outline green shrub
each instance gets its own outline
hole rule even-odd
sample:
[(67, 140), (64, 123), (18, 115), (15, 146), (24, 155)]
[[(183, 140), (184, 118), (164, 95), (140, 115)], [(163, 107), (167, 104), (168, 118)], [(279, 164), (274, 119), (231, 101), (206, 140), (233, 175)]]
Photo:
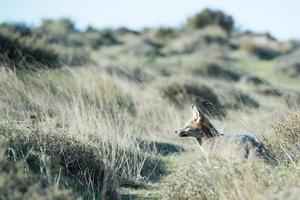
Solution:
[(282, 161), (287, 162), (296, 162), (299, 160), (300, 156), (299, 152), (300, 150), (300, 115), (298, 114), (294, 114), (274, 125), (271, 137), (265, 139), (270, 147)]
[(101, 47), (102, 46), (109, 46), (121, 44), (121, 42), (117, 40), (113, 34), (114, 33), (108, 32), (103, 32), (95, 30), (89, 30), (91, 31), (87, 31), (84, 33), (79, 35), (80, 39), (81, 39), (84, 46), (87, 46), (92, 48), (93, 49), (97, 49)]
[(268, 199), (277, 195), (282, 191), (287, 190), (290, 188), (297, 187), (300, 178), (296, 168), (291, 166), (287, 167), (282, 166), (275, 168), (266, 165), (262, 162), (230, 162), (222, 160), (212, 159), (210, 161), (210, 165), (203, 163), (195, 166), (191, 166), (179, 169), (165, 179), (161, 186), (160, 194), (162, 199), (172, 199), (176, 200), (187, 199), (203, 200), (216, 199), (229, 199), (236, 200), (243, 199), (247, 200), (260, 199)]
[(50, 48), (48, 48), (46, 43), (42, 40), (37, 38), (31, 37), (21, 37), (20, 35), (16, 34), (11, 35), (12, 33), (6, 31), (0, 30), (0, 44), (1, 42), (0, 51), (0, 62), (5, 66), (18, 69), (21, 68), (45, 68), (43, 67), (54, 68), (60, 66), (59, 60), (59, 56)]
[[(25, 160), (25, 164), (21, 161), (15, 161), (11, 160), (8, 153), (4, 154), (5, 149), (7, 152), (8, 148), (1, 143), (0, 152), (1, 150), (0, 165), (0, 199), (13, 200), (31, 199), (60, 200), (77, 199), (75, 195), (69, 190), (61, 188), (60, 184), (56, 186), (52, 183), (49, 182), (50, 177), (46, 177), (49, 179), (47, 181), (45, 180), (46, 176), (41, 167), (37, 174), (31, 174), (31, 171), (29, 171), (26, 161)], [(13, 157), (13, 154), (9, 155)]]
[(241, 48), (257, 56), (258, 56), (258, 58), (266, 60), (270, 60), (276, 57), (281, 54), (277, 51), (277, 50), (270, 47), (256, 44), (251, 41), (247, 40), (244, 40), (240, 45)]
[[(70, 30), (65, 33), (65, 36), (59, 35), (54, 35), (50, 32), (45, 33), (38, 29), (20, 25), (0, 24), (0, 40), (1, 44), (0, 49), (0, 63), (8, 67), (18, 69), (31, 69), (36, 70), (42, 68), (56, 68), (62, 66), (63, 64), (72, 65), (80, 65), (90, 63), (92, 63), (87, 48), (94, 48), (95, 42), (89, 42), (89, 37), (84, 35), (83, 33), (76, 32)], [(101, 38), (102, 43), (103, 45), (103, 38)], [(97, 43), (96, 45), (98, 49)]]
[(219, 101), (218, 97), (212, 89), (204, 84), (200, 84), (195, 82), (189, 82), (182, 83), (174, 82), (165, 83), (165, 84), (159, 88), (162, 96), (179, 108), (184, 108), (184, 106), (192, 104), (196, 104), (203, 112), (211, 116), (219, 116), (221, 117), (225, 115), (225, 111), (220, 102)]
[(42, 23), (38, 29), (41, 32), (45, 34), (48, 34), (53, 35), (57, 37), (61, 37), (62, 38), (67, 37), (67, 34), (71, 33), (76, 31), (74, 23), (69, 19), (65, 18), (61, 18), (63, 19), (56, 20), (46, 19), (42, 21)]
[(23, 37), (26, 36), (30, 36), (34, 33), (32, 33), (32, 29), (25, 24), (19, 23), (13, 24), (3, 23), (1, 24), (0, 25), (0, 30), (6, 30), (11, 33), (16, 33)]
[(294, 109), (297, 108), (295, 109), (299, 108), (300, 102), (300, 92), (293, 92), (286, 94), (284, 97), (284, 98), (286, 102), (286, 103), (290, 109)]
[(140, 38), (133, 42), (132, 42), (126, 46), (127, 50), (127, 52), (135, 56), (147, 56), (151, 57), (160, 55), (160, 53), (159, 48), (161, 47), (160, 44), (154, 42), (149, 39), (145, 38)]
[(213, 25), (209, 25), (204, 28), (203, 29), (203, 36), (206, 43), (209, 44), (215, 43), (221, 45), (229, 44), (228, 43), (228, 33), (221, 28), (220, 26)]
[(189, 168), (182, 169), (175, 174), (173, 174), (167, 177), (162, 184), (161, 195), (162, 199), (167, 200), (171, 199), (178, 200), (187, 200), (191, 199), (200, 200), (214, 200), (219, 199), (217, 193), (210, 182), (210, 178), (199, 170), (191, 167)]
[(221, 87), (217, 89), (216, 90), (218, 95), (221, 100), (222, 98), (222, 104), (225, 108), (230, 109), (253, 108), (257, 108), (260, 106), (258, 102), (248, 94), (238, 89), (229, 87)]
[(260, 85), (270, 86), (270, 83), (268, 81), (261, 77), (252, 75), (248, 76), (250, 75), (245, 75), (247, 76), (243, 76), (241, 80), (242, 81), (250, 85), (251, 85), (262, 86)]
[(170, 28), (158, 27), (160, 28), (155, 29), (154, 32), (155, 37), (160, 38), (164, 38), (169, 36), (173, 34), (174, 30), (173, 30)]
[(117, 34), (122, 35), (130, 34), (135, 35), (140, 35), (140, 32), (135, 30), (130, 29), (125, 27), (119, 27), (121, 28), (117, 28), (115, 31)]
[(290, 77), (295, 78), (296, 78), (300, 77), (300, 58), (299, 60), (300, 53), (300, 49), (295, 49), (297, 50), (293, 51), (290, 53), (281, 56), (276, 59), (276, 67), (275, 69), (279, 72), (285, 74)]
[(227, 67), (223, 66), (216, 62), (212, 61), (204, 60), (200, 60), (202, 61), (198, 64), (197, 68), (194, 68), (193, 72), (197, 73), (211, 77), (220, 78), (228, 80), (237, 81), (239, 80), (241, 75), (238, 73), (231, 70)]
[(254, 35), (245, 35), (238, 39), (238, 43), (240, 48), (256, 56), (260, 59), (267, 60), (271, 60), (280, 55), (283, 54), (287, 53), (291, 48), (289, 44), (287, 43), (277, 41), (271, 38), (267, 35), (261, 34), (262, 35), (258, 35), (252, 34)]
[[(102, 191), (103, 194), (113, 194), (115, 184), (109, 175), (107, 166), (103, 163), (103, 158), (99, 155), (99, 151), (96, 146), (67, 135), (63, 133), (52, 132), (46, 133), (39, 130), (32, 130), (27, 132), (18, 130), (6, 130), (2, 128), (2, 131), (9, 140), (9, 147), (14, 150), (15, 154), (18, 158), (22, 158), (34, 151), (45, 154), (51, 157), (52, 169), (57, 171), (61, 170), (63, 177), (69, 179), (69, 181), (73, 182), (75, 188), (82, 188), (93, 193), (97, 191)], [(37, 171), (39, 168), (36, 159), (28, 159), (27, 164), (32, 170)]]
[(234, 25), (234, 21), (232, 17), (228, 15), (221, 11), (208, 9), (206, 9), (201, 12), (197, 14), (193, 17), (188, 20), (187, 25), (187, 26), (195, 29), (202, 28), (208, 25), (218, 25), (228, 32), (229, 33), (233, 31)]
[(107, 73), (113, 76), (117, 76), (128, 79), (128, 80), (140, 83), (145, 83), (150, 81), (154, 79), (155, 78), (147, 73), (146, 74), (146, 70), (144, 70), (139, 67), (130, 68), (128, 69), (124, 67), (118, 66), (108, 66), (104, 69), (108, 72)]

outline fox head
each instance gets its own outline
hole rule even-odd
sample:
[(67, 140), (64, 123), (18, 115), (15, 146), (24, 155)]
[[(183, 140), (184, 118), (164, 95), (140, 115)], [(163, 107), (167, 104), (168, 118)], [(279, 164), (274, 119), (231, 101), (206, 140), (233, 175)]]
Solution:
[(181, 137), (193, 137), (197, 139), (199, 141), (201, 141), (202, 138), (210, 138), (220, 134), (212, 125), (203, 113), (194, 105), (192, 107), (192, 112), (193, 116), (186, 124), (183, 129), (174, 132), (177, 134)]

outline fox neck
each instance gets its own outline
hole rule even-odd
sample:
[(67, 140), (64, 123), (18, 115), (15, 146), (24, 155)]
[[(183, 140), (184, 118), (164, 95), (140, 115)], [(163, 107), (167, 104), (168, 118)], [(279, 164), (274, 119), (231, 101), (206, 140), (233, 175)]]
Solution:
[(209, 122), (204, 125), (203, 125), (201, 129), (202, 129), (203, 133), (204, 133), (202, 137), (196, 137), (195, 139), (197, 143), (201, 146), (203, 143), (204, 142), (205, 142), (210, 139), (216, 137), (223, 135), (223, 134), (218, 131), (217, 130), (217, 129)]
[(204, 132), (207, 138), (209, 138), (217, 136), (222, 135), (220, 132), (219, 133), (209, 121), (208, 123), (207, 123), (203, 126)]

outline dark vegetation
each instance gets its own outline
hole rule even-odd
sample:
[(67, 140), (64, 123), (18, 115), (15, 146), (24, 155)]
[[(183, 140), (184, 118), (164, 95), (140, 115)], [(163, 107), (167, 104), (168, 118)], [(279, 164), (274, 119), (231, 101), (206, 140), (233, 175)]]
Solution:
[(30, 29), (26, 31), (29, 28), (18, 28), (13, 26), (7, 25), (3, 25), (3, 28), (0, 29), (0, 44), (1, 42), (0, 51), (0, 62), (5, 66), (20, 68), (24, 67), (26, 68), (35, 66), (35, 63), (39, 67), (43, 67), (47, 66), (51, 68), (59, 67), (59, 58), (58, 54), (54, 53), (50, 48), (44, 47), (48, 44), (41, 39), (40, 40), (36, 38), (30, 36), (31, 34)]
[(188, 26), (195, 29), (204, 28), (205, 26), (212, 25), (217, 25), (223, 28), (226, 32), (230, 33), (233, 31), (234, 25), (234, 21), (232, 17), (228, 15), (221, 11), (217, 11), (209, 9), (206, 9), (201, 12), (197, 14), (188, 20), (187, 25)]
[[(33, 174), (28, 174), (29, 172), (32, 173), (28, 167), (27, 162), (32, 163), (29, 157), (24, 164), (22, 161), (15, 162), (9, 160), (14, 158), (10, 155), (9, 157), (3, 153), (1, 156), (0, 167), (0, 177), (1, 181), (0, 188), (0, 198), (10, 200), (33, 199), (52, 199), (59, 200), (76, 199), (71, 190), (66, 190), (62, 185), (54, 186), (48, 183), (53, 180), (48, 180), (46, 174), (48, 169), (44, 168), (46, 166), (39, 166), (40, 172), (38, 171)], [(1, 152), (6, 148), (3, 144), (1, 147)], [(34, 157), (34, 155), (28, 155), (30, 157)], [(28, 171), (24, 171), (25, 168)]]

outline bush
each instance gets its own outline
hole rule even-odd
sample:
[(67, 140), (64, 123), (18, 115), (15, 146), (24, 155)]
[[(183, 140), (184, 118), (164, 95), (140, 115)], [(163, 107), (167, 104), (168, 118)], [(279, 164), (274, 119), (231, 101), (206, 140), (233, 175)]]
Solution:
[(0, 44), (1, 42), (0, 51), (0, 62), (5, 66), (20, 68), (40, 68), (45, 67), (54, 68), (60, 66), (59, 60), (59, 56), (52, 49), (47, 47), (47, 45), (43, 40), (32, 37), (21, 37), (20, 35), (16, 34), (11, 35), (12, 33), (0, 30)]
[(230, 33), (233, 31), (234, 25), (234, 21), (232, 17), (226, 14), (221, 11), (208, 9), (206, 9), (201, 12), (197, 14), (193, 17), (188, 20), (187, 25), (187, 26), (192, 28), (195, 29), (202, 28), (208, 25), (218, 25), (223, 28), (226, 32)]
[(228, 35), (220, 26), (212, 25), (208, 25), (210, 26), (206, 26), (203, 30), (203, 35), (204, 39), (208, 45), (209, 44), (216, 43), (216, 44), (223, 45), (228, 43)]
[(266, 60), (271, 60), (280, 55), (288, 53), (291, 49), (292, 48), (289, 42), (281, 42), (277, 41), (269, 36), (268, 34), (251, 34), (249, 35), (242, 35), (241, 37), (237, 38), (237, 42), (240, 48), (256, 56), (261, 59)]
[(103, 32), (89, 33), (83, 33), (77, 32), (71, 21), (66, 19), (56, 21), (47, 19), (41, 27), (35, 28), (31, 28), (24, 25), (14, 24), (0, 24), (0, 41), (2, 45), (0, 47), (0, 62), (6, 66), (13, 67), (17, 69), (23, 68), (30, 69), (34, 68), (35, 70), (41, 68), (54, 68), (62, 66), (63, 64), (72, 65), (81, 65), (89, 63), (89, 64), (93, 63), (89, 54), (89, 48), (97, 48), (101, 45), (115, 44), (117, 41), (109, 34)]
[(281, 68), (281, 71), (291, 77), (294, 77), (295, 78), (300, 76), (300, 62), (296, 63), (294, 63)]
[(139, 32), (135, 30), (129, 29), (125, 27), (121, 27), (119, 28), (118, 28), (114, 31), (118, 34), (123, 35), (129, 34), (136, 35), (140, 35), (140, 32)]
[[(176, 200), (187, 199), (203, 200), (214, 199), (229, 199), (236, 200), (243, 199), (247, 200), (260, 199), (270, 199), (282, 191), (287, 190), (292, 187), (297, 187), (298, 182), (300, 177), (296, 167), (283, 167), (273, 168), (261, 162), (230, 162), (222, 160), (211, 160), (209, 165), (204, 163), (179, 169), (168, 177), (165, 180), (161, 185), (160, 195), (162, 199), (172, 199)], [(295, 191), (294, 196), (299, 195), (299, 191)]]
[[(103, 194), (108, 194), (112, 195), (114, 191), (114, 184), (112, 179), (108, 172), (107, 166), (104, 164), (103, 159), (99, 154), (97, 147), (88, 143), (62, 133), (49, 132), (48, 134), (38, 130), (32, 130), (27, 132), (18, 130), (17, 129), (12, 132), (9, 130), (2, 129), (3, 134), (9, 141), (9, 147), (14, 150), (16, 156), (20, 159), (27, 155), (30, 155), (30, 151), (35, 151), (51, 157), (52, 169), (57, 171), (61, 169), (62, 176), (75, 184), (74, 187), (81, 187), (92, 192), (100, 191), (102, 190)], [(35, 158), (27, 161), (27, 165), (32, 169), (40, 169)], [(109, 184), (111, 187), (106, 188)], [(109, 190), (107, 192), (103, 189)]]
[(250, 50), (253, 54), (257, 55), (260, 59), (269, 60), (270, 60), (278, 56), (279, 54), (279, 52), (273, 49), (267, 47), (257, 46), (252, 46)]
[(166, 42), (164, 44), (162, 51), (165, 55), (180, 54), (189, 54), (198, 51), (203, 52), (207, 52), (206, 55), (213, 56), (220, 54), (222, 54), (227, 47), (229, 47), (228, 34), (224, 30), (217, 26), (213, 26), (209, 25), (202, 29), (196, 30), (189, 30), (178, 32), (173, 33), (176, 35), (172, 38), (171, 38)]
[(272, 138), (266, 138), (267, 142), (272, 150), (281, 160), (288, 163), (289, 162), (297, 162), (300, 158), (300, 153), (299, 155), (300, 147), (300, 114), (298, 113), (299, 114), (294, 114), (290, 116), (278, 123), (274, 125), (272, 132)]
[(107, 66), (105, 69), (107, 73), (113, 76), (118, 76), (122, 78), (126, 78), (128, 80), (140, 83), (145, 83), (150, 81), (154, 79), (154, 77), (153, 76), (148, 74), (144, 69), (143, 71), (140, 67), (136, 67), (128, 69), (124, 67), (116, 66)]
[(164, 55), (181, 54), (188, 54), (200, 49), (204, 46), (205, 42), (203, 39), (203, 36), (201, 32), (200, 31), (196, 31), (188, 34), (180, 34), (176, 39), (172, 40), (170, 40), (162, 49), (162, 53), (163, 51)]
[(272, 96), (279, 97), (283, 95), (283, 92), (282, 94), (281, 90), (278, 89), (271, 86), (267, 86), (263, 85), (263, 86), (258, 87), (254, 90), (258, 93), (261, 94), (268, 96)]
[(277, 51), (277, 50), (267, 46), (255, 44), (255, 43), (249, 40), (243, 40), (245, 41), (241, 42), (240, 47), (245, 50), (257, 56), (258, 58), (266, 60), (270, 60), (276, 57), (281, 54)]
[(266, 86), (270, 85), (270, 83), (264, 79), (260, 77), (252, 75), (250, 76), (243, 76), (241, 80), (241, 81), (247, 83), (247, 84), (258, 85), (256, 86), (261, 85), (268, 85)]
[(127, 52), (135, 56), (156, 56), (160, 55), (160, 50), (159, 52), (160, 45), (148, 39), (144, 38), (139, 38), (139, 39), (127, 45)]
[(217, 93), (220, 99), (222, 99), (222, 104), (225, 108), (230, 109), (238, 109), (247, 107), (250, 108), (257, 108), (259, 107), (259, 103), (254, 99), (250, 96), (239, 90), (234, 88), (233, 88), (222, 87), (218, 89), (218, 93)]
[(29, 27), (25, 24), (20, 23), (14, 24), (3, 23), (1, 24), (0, 25), (0, 30), (6, 30), (11, 33), (16, 33), (23, 37), (26, 36), (31, 36), (33, 34), (31, 28)]
[(178, 200), (187, 200), (191, 199), (200, 200), (214, 200), (219, 199), (217, 193), (214, 189), (210, 182), (210, 178), (199, 170), (189, 167), (191, 168), (182, 169), (175, 174), (176, 175), (171, 175), (166, 178), (162, 184), (163, 186), (161, 190), (161, 195), (162, 199), (167, 200), (171, 199)]
[(82, 45), (85, 46), (91, 47), (93, 49), (97, 49), (101, 47), (102, 46), (109, 46), (121, 44), (121, 42), (116, 39), (114, 35), (110, 32), (103, 32), (96, 30), (88, 30), (84, 33), (79, 35), (80, 39), (81, 42), (82, 40)]
[(202, 60), (198, 65), (193, 71), (196, 73), (198, 73), (212, 77), (225, 79), (227, 80), (238, 81), (240, 78), (240, 74), (231, 70), (227, 67), (225, 67), (216, 62), (212, 61)]
[(71, 48), (60, 47), (55, 48), (57, 49), (61, 49), (61, 51), (59, 53), (59, 59), (61, 63), (72, 66), (80, 66), (88, 64), (92, 64), (91, 65), (95, 64), (91, 59), (88, 53), (88, 52), (81, 48), (75, 48), (69, 47)]
[(171, 28), (159, 27), (154, 29), (153, 29), (150, 34), (152, 34), (154, 38), (159, 40), (163, 40), (172, 36), (174, 36), (175, 32), (175, 30)]
[(55, 36), (57, 37), (61, 37), (62, 38), (67, 37), (68, 34), (76, 31), (74, 23), (69, 19), (65, 18), (61, 18), (63, 19), (55, 20), (47, 19), (43, 20), (41, 26), (36, 29), (42, 33)]
[(217, 116), (221, 117), (225, 116), (225, 111), (223, 107), (219, 101), (218, 97), (213, 90), (209, 87), (205, 85), (194, 82), (186, 82), (182, 84), (173, 81), (162, 86), (160, 88), (161, 95), (172, 103), (179, 108), (183, 108), (187, 105), (195, 104), (206, 114), (213, 116)]
[(7, 147), (1, 144), (0, 151), (1, 151), (0, 164), (0, 199), (13, 200), (30, 199), (61, 200), (76, 199), (75, 195), (70, 191), (66, 189), (58, 188), (62, 186), (54, 186), (54, 183), (49, 183), (50, 176), (46, 178), (45, 169), (40, 168), (41, 171), (36, 174), (30, 174), (27, 163), (24, 163), (20, 161), (15, 161), (9, 160), (9, 154), (3, 154), (3, 151), (7, 151)]
[(300, 58), (299, 60), (300, 53), (300, 49), (298, 49), (294, 51), (285, 55), (278, 57), (278, 59), (276, 59), (276, 70), (285, 74), (289, 76), (290, 77), (295, 78), (300, 77)]
[[(35, 128), (25, 131), (15, 128), (1, 127), (0, 131), (2, 132), (4, 137), (8, 140), (8, 147), (12, 153), (13, 158), (19, 160), (26, 159), (26, 166), (30, 169), (30, 173), (36, 174), (45, 167), (45, 166), (39, 166), (43, 163), (38, 155), (47, 155), (50, 159), (49, 166), (46, 166), (54, 174), (47, 174), (55, 177), (59, 174), (61, 181), (65, 183), (68, 189), (72, 189), (76, 194), (84, 197), (84, 199), (104, 198), (113, 199), (117, 198), (117, 193), (116, 189), (120, 186), (129, 187), (134, 186), (139, 187), (142, 182), (133, 178), (131, 173), (135, 173), (136, 165), (142, 164), (138, 170), (139, 176), (152, 180), (156, 180), (165, 173), (164, 164), (158, 157), (149, 155), (149, 146), (144, 151), (138, 152), (113, 144), (108, 141), (101, 140), (101, 138), (89, 135), (89, 141), (78, 137), (74, 137), (66, 133), (60, 132), (57, 129), (50, 132), (44, 132), (38, 128), (40, 125), (38, 121), (32, 121)], [(1, 182), (0, 184), (0, 192), (1, 190)], [(147, 146), (146, 142), (144, 145)]]
[(222, 85), (214, 85), (213, 89), (202, 83), (192, 82), (185, 82), (181, 83), (174, 81), (166, 82), (161, 87), (160, 85), (159, 90), (163, 98), (167, 99), (171, 103), (177, 107), (177, 108), (182, 109), (186, 106), (190, 106), (191, 104), (195, 104), (206, 114), (212, 117), (224, 117), (226, 114), (226, 109), (256, 108), (260, 106), (258, 102), (254, 99), (240, 90), (230, 87)]
[(300, 92), (293, 92), (286, 94), (284, 97), (287, 104), (289, 108), (293, 109), (297, 108), (295, 109), (299, 108), (300, 104)]

